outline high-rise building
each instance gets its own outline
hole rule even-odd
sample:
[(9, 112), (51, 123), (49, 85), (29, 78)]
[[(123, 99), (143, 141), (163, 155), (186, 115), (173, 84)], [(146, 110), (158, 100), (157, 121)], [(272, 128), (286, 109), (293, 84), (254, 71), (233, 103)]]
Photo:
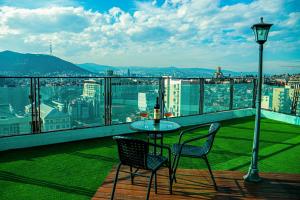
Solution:
[(269, 100), (271, 100), (270, 96), (266, 95), (264, 95), (263, 97), (262, 95), (261, 104), (261, 108), (269, 110), (271, 107), (271, 101)]
[(127, 76), (130, 77), (131, 75), (129, 67), (127, 71)]
[(165, 103), (165, 109), (168, 111), (172, 112), (173, 116), (179, 116), (195, 114), (199, 113), (199, 82), (195, 80), (187, 80), (166, 78), (164, 83), (165, 85), (164, 99)]
[[(88, 107), (87, 110), (88, 108), (89, 117), (94, 118), (102, 117), (104, 108), (103, 109), (104, 100), (103, 89), (103, 85), (102, 80), (98, 81), (90, 79), (91, 80), (86, 80), (84, 81), (84, 85), (82, 97), (78, 100), (77, 104), (81, 105), (83, 106), (79, 106), (81, 110), (82, 109), (87, 109), (84, 107)], [(86, 111), (81, 111), (84, 112)]]
[(290, 114), (291, 112), (292, 100), (294, 93), (294, 89), (292, 89), (289, 87), (286, 87), (282, 88), (273, 88), (273, 93), (272, 106), (272, 110), (278, 112), (286, 113)]
[(140, 111), (146, 111), (147, 109), (147, 100), (146, 96), (147, 97), (146, 93), (144, 93), (140, 92), (139, 94), (138, 92), (138, 107)]
[(173, 80), (170, 78), (166, 78), (165, 81), (164, 86), (165, 84), (165, 94), (164, 92), (165, 107), (168, 111), (172, 112), (174, 116), (180, 116), (181, 114), (180, 109), (181, 109), (180, 105), (181, 107), (181, 80)]
[(73, 125), (83, 121), (87, 120), (91, 117), (90, 110), (93, 108), (90, 108), (90, 106), (87, 101), (84, 101), (83, 98), (79, 98), (70, 102), (70, 103), (68, 107), (68, 112), (71, 117), (72, 123)]
[(83, 96), (86, 97), (99, 98), (101, 95), (103, 91), (102, 90), (102, 85), (101, 81), (98, 81), (90, 79), (91, 80), (86, 80), (84, 81), (83, 92)]
[(289, 80), (287, 85), (291, 88), (294, 89), (294, 94), (292, 99), (291, 112), (293, 114), (295, 114), (299, 112), (298, 109), (300, 106), (299, 107), (300, 95), (300, 77), (294, 77)]

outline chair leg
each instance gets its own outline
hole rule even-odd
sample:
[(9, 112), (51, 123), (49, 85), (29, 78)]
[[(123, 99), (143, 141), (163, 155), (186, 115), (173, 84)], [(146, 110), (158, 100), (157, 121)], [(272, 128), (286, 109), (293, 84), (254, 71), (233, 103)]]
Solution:
[(147, 193), (146, 200), (149, 200), (150, 191), (151, 189), (152, 181), (154, 173), (152, 171), (151, 174), (150, 179), (148, 185), (148, 189)]
[(218, 190), (214, 177), (214, 176), (211, 169), (209, 162), (206, 156), (202, 159), (204, 159), (206, 163), (209, 170), (209, 172), (211, 176), (211, 178), (213, 182), (215, 189), (216, 190)]
[(180, 157), (180, 156), (179, 154), (177, 160), (173, 169), (173, 176), (172, 180), (175, 180), (175, 183), (177, 183), (176, 176), (176, 171), (179, 163)]
[(171, 160), (168, 165), (170, 166), (168, 166), (169, 170), (169, 191), (172, 196), (172, 173), (171, 164)]
[(154, 182), (155, 186), (154, 184), (155, 188), (155, 194), (157, 194), (157, 172), (156, 170), (154, 176), (155, 180), (155, 184)]
[[(177, 157), (177, 154), (175, 154), (172, 165), (171, 164), (171, 168), (173, 171), (174, 173), (174, 169)], [(172, 175), (173, 176), (172, 181), (172, 183), (174, 179), (176, 184), (176, 181), (177, 183), (175, 173), (174, 176)]]
[[(161, 146), (163, 146), (163, 133), (161, 133)], [(161, 155), (163, 155), (163, 148), (161, 148)]]
[(121, 163), (120, 163), (117, 168), (117, 171), (115, 176), (114, 183), (112, 191), (111, 198), (109, 199), (113, 200), (116, 186), (118, 179), (119, 172), (121, 165)]
[(130, 172), (131, 184), (133, 184), (134, 175), (133, 174), (132, 170), (132, 166), (130, 166)]

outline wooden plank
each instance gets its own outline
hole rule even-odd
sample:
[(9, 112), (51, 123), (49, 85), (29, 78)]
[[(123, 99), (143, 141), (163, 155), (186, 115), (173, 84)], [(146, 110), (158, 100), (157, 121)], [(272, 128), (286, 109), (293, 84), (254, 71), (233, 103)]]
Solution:
[[(169, 194), (168, 169), (163, 169), (159, 170), (157, 179), (158, 185), (158, 194), (155, 194), (154, 189), (154, 178), (150, 195), (150, 199), (161, 200), (204, 199), (232, 199), (236, 198), (243, 199), (264, 199), (268, 198), (287, 199), (300, 199), (300, 175), (296, 174), (260, 173), (263, 180), (261, 183), (254, 184), (244, 182), (243, 177), (244, 173), (237, 171), (213, 171), (218, 187), (218, 191), (215, 190), (207, 170), (187, 169), (177, 169), (177, 183), (174, 183), (173, 188), (173, 195)], [(147, 177), (136, 176), (134, 180), (134, 185), (132, 185), (128, 173), (120, 172), (120, 178), (118, 182), (115, 194), (115, 199), (120, 200), (132, 200), (145, 199), (148, 183)], [(115, 170), (112, 170), (102, 185), (97, 191), (92, 199), (95, 200), (110, 199), (113, 184), (113, 180), (115, 175)], [(129, 171), (129, 169), (123, 166), (124, 171)], [(145, 176), (150, 173), (144, 172)]]

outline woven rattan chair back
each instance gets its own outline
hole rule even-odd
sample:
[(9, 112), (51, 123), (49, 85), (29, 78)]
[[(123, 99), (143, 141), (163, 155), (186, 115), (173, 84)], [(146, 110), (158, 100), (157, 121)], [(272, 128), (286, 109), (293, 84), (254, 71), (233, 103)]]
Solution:
[(147, 155), (149, 151), (149, 148), (148, 143), (141, 140), (134, 139), (122, 137), (120, 136), (115, 136), (114, 139), (117, 142), (119, 155), (120, 162), (124, 165), (132, 166), (133, 167), (143, 169), (147, 169)]

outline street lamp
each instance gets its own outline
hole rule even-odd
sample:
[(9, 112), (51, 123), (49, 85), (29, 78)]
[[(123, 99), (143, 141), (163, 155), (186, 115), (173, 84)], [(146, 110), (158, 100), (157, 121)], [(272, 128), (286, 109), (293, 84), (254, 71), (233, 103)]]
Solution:
[(254, 33), (256, 42), (259, 44), (259, 58), (258, 79), (258, 84), (256, 100), (256, 111), (255, 126), (253, 143), (252, 156), (251, 165), (250, 165), (248, 173), (244, 177), (245, 181), (253, 182), (257, 182), (261, 181), (261, 179), (259, 175), (258, 166), (258, 158), (259, 142), (260, 128), (261, 106), (262, 81), (262, 73), (263, 51), (263, 45), (267, 40), (268, 35), (270, 28), (273, 24), (268, 24), (263, 22), (263, 18), (261, 16), (261, 22), (257, 24), (255, 24), (251, 27)]

